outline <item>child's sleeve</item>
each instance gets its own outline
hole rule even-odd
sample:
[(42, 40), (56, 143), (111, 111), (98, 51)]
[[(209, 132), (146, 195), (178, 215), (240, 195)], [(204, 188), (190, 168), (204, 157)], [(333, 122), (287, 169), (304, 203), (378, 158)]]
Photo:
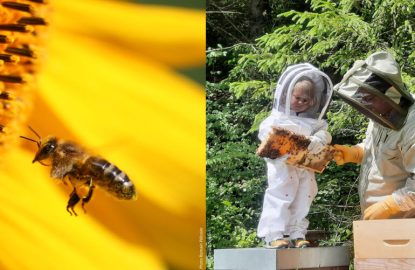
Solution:
[(275, 123), (275, 117), (271, 115), (270, 115), (263, 121), (261, 123), (259, 127), (258, 137), (261, 141), (261, 142), (265, 140), (268, 136), (268, 135), (271, 131), (273, 125), (274, 127)]
[(332, 138), (331, 134), (327, 131), (328, 125), (325, 121), (324, 123), (319, 130), (318, 130), (311, 136), (314, 136), (318, 138), (321, 143), (326, 144), (330, 144), (332, 139)]

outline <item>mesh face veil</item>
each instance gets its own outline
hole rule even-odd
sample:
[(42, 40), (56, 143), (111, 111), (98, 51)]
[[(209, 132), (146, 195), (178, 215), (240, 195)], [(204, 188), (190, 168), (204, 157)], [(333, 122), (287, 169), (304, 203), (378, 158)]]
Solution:
[[(295, 115), (301, 117), (306, 117), (321, 120), (323, 117), (326, 111), (330, 101), (333, 87), (330, 78), (325, 74), (310, 64), (299, 64), (288, 67), (283, 73), (278, 81), (274, 97), (273, 111), (281, 112), (287, 115)], [(312, 93), (309, 92), (309, 96), (312, 100), (305, 110), (298, 112), (295, 108), (291, 108), (291, 100), (293, 97), (293, 93), (297, 83), (305, 80), (312, 82)]]
[(371, 55), (364, 61), (359, 60), (355, 62), (354, 66), (346, 73), (343, 79), (334, 89), (336, 94), (340, 96), (343, 100), (374, 121), (390, 129), (399, 130), (405, 124), (409, 108), (414, 102), (413, 98), (406, 89), (401, 78), (399, 66), (390, 54), (382, 51)]

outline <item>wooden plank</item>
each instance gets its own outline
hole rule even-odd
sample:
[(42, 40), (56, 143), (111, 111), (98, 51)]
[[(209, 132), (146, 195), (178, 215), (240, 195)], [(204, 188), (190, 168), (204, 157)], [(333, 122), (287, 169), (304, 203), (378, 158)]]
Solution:
[(299, 269), (307, 269), (311, 268), (320, 267), (348, 266), (350, 261), (348, 254), (344, 253), (349, 251), (347, 247), (320, 247), (318, 248), (308, 248), (298, 249), (300, 248), (278, 250), (277, 254), (278, 268), (276, 268), (280, 270)]
[[(349, 270), (349, 266), (338, 266), (336, 267), (326, 267), (310, 268), (304, 268), (304, 270)], [(288, 269), (291, 270), (299, 270), (297, 269)]]
[(415, 219), (391, 219), (387, 220), (369, 220), (353, 221), (354, 242), (355, 258), (376, 258), (393, 259), (393, 258), (404, 259), (415, 258)]
[(415, 259), (355, 259), (354, 262), (354, 269), (357, 270), (384, 270), (388, 269), (411, 270), (415, 269)]

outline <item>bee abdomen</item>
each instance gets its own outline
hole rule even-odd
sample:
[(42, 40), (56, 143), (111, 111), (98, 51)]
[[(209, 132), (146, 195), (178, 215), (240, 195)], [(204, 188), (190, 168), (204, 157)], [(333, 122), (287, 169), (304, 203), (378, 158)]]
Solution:
[(125, 199), (127, 200), (135, 198), (136, 194), (134, 185), (127, 175), (117, 167), (109, 162), (103, 159), (95, 157), (91, 157), (87, 159), (85, 164), (93, 177), (94, 183), (107, 191), (111, 194), (120, 199)]

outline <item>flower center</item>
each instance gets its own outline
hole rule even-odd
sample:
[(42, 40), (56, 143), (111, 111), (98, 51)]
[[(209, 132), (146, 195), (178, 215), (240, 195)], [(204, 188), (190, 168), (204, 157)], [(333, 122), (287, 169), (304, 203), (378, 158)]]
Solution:
[(36, 85), (33, 78), (37, 73), (39, 61), (38, 48), (42, 47), (42, 33), (47, 23), (44, 18), (47, 14), (48, 8), (45, 4), (47, 0), (21, 0), (17, 1), (1, 1), (0, 6), (0, 147), (2, 148), (7, 145), (9, 141), (16, 141), (28, 115), (31, 104), (31, 94)]

